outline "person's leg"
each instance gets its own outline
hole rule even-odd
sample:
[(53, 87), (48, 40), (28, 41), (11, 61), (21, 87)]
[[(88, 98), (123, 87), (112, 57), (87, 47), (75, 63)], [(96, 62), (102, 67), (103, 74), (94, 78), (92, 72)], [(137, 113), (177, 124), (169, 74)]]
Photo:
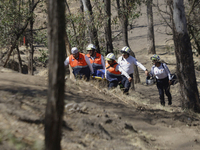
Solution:
[(118, 84), (118, 81), (116, 80), (109, 82), (108, 87), (109, 90), (113, 88), (116, 88)]
[[(125, 90), (124, 88), (124, 94), (127, 94), (127, 96), (131, 85), (131, 81), (130, 83), (129, 80), (126, 78), (124, 85)], [(130, 74), (130, 77), (133, 78), (133, 74)]]
[(123, 92), (124, 91), (124, 87), (126, 79), (126, 77), (125, 76), (121, 76), (122, 79), (119, 83), (120, 88)]
[(160, 101), (161, 105), (165, 106), (164, 93), (163, 86), (163, 82), (160, 80), (157, 81), (157, 86), (160, 98)]
[(164, 87), (165, 93), (168, 98), (168, 105), (171, 105), (172, 103), (172, 97), (170, 92), (170, 88), (169, 81), (167, 80), (164, 85)]

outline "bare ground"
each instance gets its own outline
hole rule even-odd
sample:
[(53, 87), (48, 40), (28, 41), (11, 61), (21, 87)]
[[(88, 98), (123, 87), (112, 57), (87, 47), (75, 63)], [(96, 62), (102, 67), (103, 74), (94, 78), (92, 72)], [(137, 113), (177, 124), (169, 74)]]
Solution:
[[(73, 82), (67, 79), (65, 94), (65, 109), (63, 127), (62, 144), (62, 148), (72, 150), (85, 149), (110, 149), (122, 150), (145, 149), (167, 149), (177, 149), (186, 150), (191, 149), (196, 150), (200, 148), (200, 138), (199, 134), (200, 130), (199, 119), (199, 115), (180, 108), (180, 97), (176, 90), (179, 85), (176, 85), (171, 88), (173, 100), (173, 105), (163, 107), (159, 105), (158, 93), (155, 85), (151, 86), (147, 86), (142, 83), (136, 85), (136, 90), (131, 92), (129, 96), (122, 95), (121, 91), (117, 89), (108, 92), (99, 82), (95, 81), (88, 82), (82, 81)], [(36, 76), (23, 75), (15, 72), (5, 74), (5, 70), (0, 72), (0, 116), (1, 120), (0, 131), (1, 135), (0, 142), (0, 149), (43, 149), (44, 131), (43, 125), (47, 94), (47, 78)]]

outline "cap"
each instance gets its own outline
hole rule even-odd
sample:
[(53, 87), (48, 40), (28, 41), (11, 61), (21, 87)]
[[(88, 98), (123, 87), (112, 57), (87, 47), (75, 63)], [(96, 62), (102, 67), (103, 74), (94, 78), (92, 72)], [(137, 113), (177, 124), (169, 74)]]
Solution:
[(74, 54), (78, 53), (78, 48), (77, 47), (73, 47), (71, 50), (71, 53)]

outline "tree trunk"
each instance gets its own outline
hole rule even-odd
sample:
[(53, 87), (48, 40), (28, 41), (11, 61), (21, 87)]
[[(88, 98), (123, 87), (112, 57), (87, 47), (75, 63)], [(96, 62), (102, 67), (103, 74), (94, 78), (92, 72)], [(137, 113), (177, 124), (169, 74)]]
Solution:
[(49, 60), (49, 76), (48, 97), (46, 110), (45, 117), (45, 149), (48, 150), (61, 150), (61, 144), (62, 124), (64, 105), (64, 91), (65, 83), (64, 78), (65, 74), (64, 63), (66, 51), (65, 46), (65, 1), (63, 0), (49, 0), (48, 3), (48, 38)]
[[(68, 39), (68, 36), (66, 31), (65, 33), (65, 40), (66, 50), (67, 56), (70, 56), (71, 54), (71, 45)], [(72, 67), (69, 65), (70, 75), (70, 79), (75, 80), (75, 77), (73, 73)]]
[(173, 13), (173, 19), (175, 27), (174, 34), (175, 32), (174, 37), (175, 51), (177, 62), (177, 73), (180, 84), (180, 88), (182, 99), (182, 107), (188, 109), (190, 109), (196, 112), (200, 112), (199, 93), (197, 87), (196, 77), (195, 74), (193, 58), (192, 50), (189, 36), (187, 30), (186, 20), (184, 8), (183, 0), (174, 0), (173, 3), (174, 8)]
[[(128, 16), (127, 12), (123, 11), (128, 7), (127, 1), (122, 0), (122, 6), (120, 6), (120, 1), (118, 0), (116, 0), (118, 9), (118, 14), (122, 27), (122, 34), (123, 42), (124, 46), (128, 46), (130, 48), (131, 52), (130, 54), (134, 57), (135, 57), (135, 54), (134, 53), (129, 46), (128, 39)], [(134, 67), (134, 81), (131, 83), (133, 83), (132, 85), (132, 89), (136, 89), (134, 87), (134, 83), (137, 84), (135, 83), (140, 83), (140, 80), (138, 68), (135, 64)]]
[(94, 25), (94, 21), (93, 16), (92, 7), (90, 1), (91, 0), (82, 0), (83, 5), (84, 9), (86, 22), (87, 22), (88, 30), (90, 38), (90, 43), (93, 43), (96, 47), (97, 49), (95, 50), (99, 53), (100, 53), (100, 49), (98, 40), (98, 36), (97, 31)]
[(106, 50), (107, 54), (113, 52), (112, 36), (111, 25), (111, 4), (110, 0), (106, 0), (104, 1), (105, 7), (104, 5), (106, 14), (105, 25), (105, 34)]
[(153, 24), (154, 25), (153, 21), (153, 17), (152, 4), (152, 0), (147, 0), (147, 31), (148, 29), (147, 34), (148, 32), (147, 37), (147, 48), (148, 54), (156, 54), (155, 46), (154, 33), (154, 28)]
[[(30, 44), (29, 42), (30, 46), (29, 56), (28, 63), (28, 74), (33, 75), (33, 57), (34, 53), (33, 38), (33, 23), (34, 25), (33, 16), (33, 12), (31, 13), (30, 26)], [(29, 1), (30, 9), (31, 11), (32, 9), (32, 8), (34, 5), (34, 0), (31, 1), (33, 2)]]
[(18, 55), (19, 67), (19, 72), (22, 73), (22, 63), (20, 55), (19, 47), (18, 46), (16, 47)]

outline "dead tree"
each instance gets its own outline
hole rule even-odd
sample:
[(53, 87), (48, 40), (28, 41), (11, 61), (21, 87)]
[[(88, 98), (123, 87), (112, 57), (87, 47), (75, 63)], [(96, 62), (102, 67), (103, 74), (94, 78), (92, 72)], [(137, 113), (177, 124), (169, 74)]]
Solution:
[[(29, 54), (28, 63), (28, 73), (31, 75), (33, 75), (33, 58), (34, 52), (33, 37), (33, 25), (34, 23), (33, 12), (31, 13), (30, 26), (30, 44), (29, 42), (30, 46)], [(30, 10), (32, 10), (32, 8), (34, 5), (34, 0), (30, 1), (29, 0)]]
[[(128, 19), (129, 11), (131, 8), (129, 6), (129, 2), (131, 1), (123, 0), (122, 1), (121, 3), (120, 0), (116, 0), (118, 12), (119, 19), (121, 23), (121, 26), (123, 43), (124, 46), (128, 46), (129, 48), (128, 37)], [(140, 83), (140, 80), (138, 68), (135, 64), (134, 67), (134, 81), (132, 85), (133, 85), (133, 90), (134, 88), (134, 83)], [(131, 49), (131, 54), (134, 58), (135, 56), (135, 55), (133, 51)]]
[(90, 40), (90, 43), (92, 43), (96, 46), (98, 54), (99, 52), (100, 54), (100, 49), (99, 44), (97, 31), (94, 25), (93, 13), (92, 8), (90, 1), (91, 0), (82, 0), (84, 10), (85, 14), (85, 18), (87, 23)]
[(106, 15), (105, 22), (105, 28), (104, 26), (105, 32), (106, 52), (108, 53), (113, 52), (112, 36), (111, 23), (111, 1), (109, 0), (105, 0), (104, 3), (104, 7)]
[(65, 83), (64, 79), (65, 75), (64, 67), (64, 63), (66, 51), (65, 46), (65, 1), (63, 0), (49, 0), (48, 3), (48, 38), (49, 60), (49, 76), (48, 97), (46, 110), (45, 117), (45, 149), (48, 150), (61, 150), (61, 143), (62, 125), (64, 105), (64, 91)]
[(154, 30), (153, 16), (152, 5), (152, 0), (147, 0), (147, 48), (148, 54), (156, 54), (155, 45)]
[(190, 38), (187, 31), (187, 26), (183, 1), (184, 0), (174, 0), (173, 3), (173, 11), (174, 31), (174, 37), (175, 51), (177, 63), (177, 73), (180, 84), (180, 90), (182, 98), (182, 107), (185, 108), (190, 109), (196, 112), (200, 112), (199, 93), (197, 87), (196, 77), (195, 74), (193, 58), (192, 50), (190, 40)]

